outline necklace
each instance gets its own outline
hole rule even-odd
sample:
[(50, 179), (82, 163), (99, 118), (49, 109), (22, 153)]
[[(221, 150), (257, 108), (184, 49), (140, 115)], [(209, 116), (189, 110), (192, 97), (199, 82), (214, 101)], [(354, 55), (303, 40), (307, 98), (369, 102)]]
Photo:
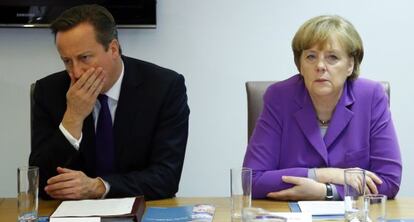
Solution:
[(327, 121), (321, 120), (318, 118), (317, 119), (318, 121), (321, 126), (328, 126), (330, 122), (330, 120), (325, 120)]

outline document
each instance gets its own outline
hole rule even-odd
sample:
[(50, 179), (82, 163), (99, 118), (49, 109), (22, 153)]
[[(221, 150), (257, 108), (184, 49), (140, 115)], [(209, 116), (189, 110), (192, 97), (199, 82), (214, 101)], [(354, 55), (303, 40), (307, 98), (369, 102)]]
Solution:
[(287, 222), (312, 222), (312, 215), (308, 213), (292, 213), (284, 212), (276, 213), (272, 212), (269, 214), (283, 217), (287, 219)]
[(344, 202), (342, 201), (298, 201), (298, 204), (300, 208), (301, 212), (313, 214), (311, 215), (344, 215)]
[(69, 218), (50, 218), (50, 222), (101, 222), (101, 218), (99, 217), (73, 217)]
[(108, 216), (125, 215), (130, 214), (134, 204), (136, 197), (130, 198), (105, 199), (91, 200), (64, 201), (63, 201), (56, 210), (50, 217), (79, 217), (102, 216)]
[(343, 201), (300, 201), (298, 202), (289, 202), (289, 207), (292, 213), (293, 212), (305, 212), (305, 211), (310, 214), (312, 214), (312, 219), (313, 221), (322, 220), (344, 220), (344, 208)]

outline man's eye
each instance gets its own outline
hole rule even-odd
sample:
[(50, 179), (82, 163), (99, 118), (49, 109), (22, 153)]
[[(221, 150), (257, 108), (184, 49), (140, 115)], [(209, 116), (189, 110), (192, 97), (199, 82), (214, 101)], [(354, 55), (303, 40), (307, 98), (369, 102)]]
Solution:
[(89, 62), (90, 59), (91, 61), (92, 56), (90, 55), (83, 55), (79, 57), (80, 61), (85, 62), (85, 63)]
[(66, 59), (64, 59), (62, 60), (65, 65), (69, 65), (70, 64), (70, 60)]

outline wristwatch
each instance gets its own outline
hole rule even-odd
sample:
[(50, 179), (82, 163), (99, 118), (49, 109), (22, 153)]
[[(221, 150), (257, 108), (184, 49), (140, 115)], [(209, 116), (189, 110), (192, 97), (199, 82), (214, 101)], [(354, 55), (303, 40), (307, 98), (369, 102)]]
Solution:
[(332, 185), (328, 183), (324, 184), (326, 185), (326, 193), (325, 200), (333, 200), (333, 196), (334, 198), (333, 194)]

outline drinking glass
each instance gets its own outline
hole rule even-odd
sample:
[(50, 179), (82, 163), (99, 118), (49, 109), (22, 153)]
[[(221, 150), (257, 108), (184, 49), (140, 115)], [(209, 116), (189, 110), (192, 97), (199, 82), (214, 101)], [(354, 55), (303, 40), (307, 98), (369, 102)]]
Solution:
[(345, 220), (355, 222), (361, 221), (365, 221), (365, 214), (364, 199), (366, 182), (365, 179), (365, 170), (361, 169), (346, 169), (344, 172), (344, 188), (345, 192), (344, 196), (345, 214)]
[(231, 194), (231, 216), (232, 222), (241, 221), (243, 208), (251, 207), (251, 199), (252, 177), (252, 169), (248, 168), (230, 168), (230, 180), (231, 188), (230, 186)]
[(365, 206), (366, 210), (367, 222), (385, 222), (386, 220), (386, 208), (387, 196), (382, 194), (369, 194), (364, 196)]
[(18, 220), (20, 222), (32, 222), (37, 220), (38, 212), (38, 200), (39, 178), (39, 168), (34, 166), (25, 166), (17, 168), (17, 190)]

